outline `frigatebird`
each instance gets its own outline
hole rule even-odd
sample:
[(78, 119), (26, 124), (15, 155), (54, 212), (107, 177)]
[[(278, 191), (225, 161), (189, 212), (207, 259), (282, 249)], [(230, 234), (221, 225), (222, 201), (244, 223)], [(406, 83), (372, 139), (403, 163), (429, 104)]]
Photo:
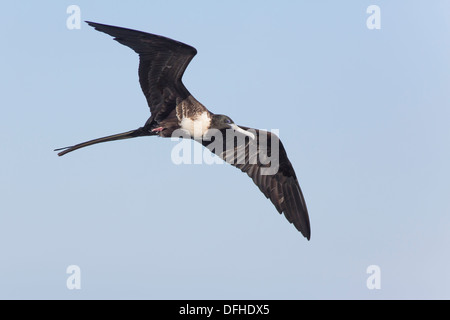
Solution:
[[(292, 165), (279, 138), (270, 132), (236, 125), (228, 116), (213, 113), (193, 97), (182, 82), (182, 77), (188, 65), (197, 52), (195, 48), (180, 42), (161, 36), (130, 29), (86, 21), (92, 27), (111, 36), (120, 43), (131, 48), (138, 54), (140, 59), (138, 71), (140, 86), (146, 98), (151, 114), (143, 126), (133, 130), (88, 141), (68, 147), (56, 149), (59, 156), (90, 145), (110, 141), (146, 136), (170, 137), (179, 129), (187, 131), (190, 138), (201, 143), (212, 152), (249, 175), (265, 196), (269, 198), (280, 214), (284, 213), (285, 217), (309, 240), (310, 236), (310, 223), (305, 201)], [(268, 174), (262, 172), (272, 164), (260, 159), (268, 159), (273, 151), (271, 146), (277, 146), (277, 170)], [(211, 147), (213, 139), (202, 139), (213, 130), (217, 131), (223, 142), (223, 148)], [(236, 139), (227, 135), (230, 130), (235, 133), (244, 137), (244, 139)], [(266, 147), (262, 147), (262, 137), (265, 137)]]

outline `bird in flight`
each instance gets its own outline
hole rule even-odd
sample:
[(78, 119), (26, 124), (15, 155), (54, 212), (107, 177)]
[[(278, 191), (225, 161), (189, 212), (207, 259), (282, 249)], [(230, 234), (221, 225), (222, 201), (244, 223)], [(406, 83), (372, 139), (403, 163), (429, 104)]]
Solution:
[[(103, 142), (146, 136), (172, 137), (181, 130), (187, 133), (190, 138), (200, 143), (222, 159), (246, 173), (273, 204), (279, 213), (283, 213), (288, 221), (309, 240), (311, 232), (308, 213), (305, 201), (292, 165), (281, 142), (276, 135), (266, 131), (236, 125), (227, 115), (214, 114), (192, 96), (182, 82), (182, 77), (188, 65), (197, 52), (195, 48), (180, 42), (161, 36), (129, 29), (86, 21), (92, 27), (111, 36), (120, 43), (133, 49), (140, 57), (138, 73), (140, 85), (152, 114), (143, 126), (137, 129), (80, 143), (72, 146), (57, 149), (59, 157), (84, 147)], [(206, 138), (211, 131), (213, 138)], [(276, 170), (268, 170), (274, 166)]]

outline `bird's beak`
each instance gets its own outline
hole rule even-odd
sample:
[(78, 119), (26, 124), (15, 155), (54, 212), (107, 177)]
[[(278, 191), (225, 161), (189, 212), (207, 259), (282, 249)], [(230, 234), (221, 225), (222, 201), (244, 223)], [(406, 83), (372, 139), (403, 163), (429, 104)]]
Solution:
[(240, 133), (250, 137), (251, 139), (255, 139), (255, 135), (252, 133), (245, 130), (241, 128), (235, 124), (234, 123), (230, 125), (232, 129)]

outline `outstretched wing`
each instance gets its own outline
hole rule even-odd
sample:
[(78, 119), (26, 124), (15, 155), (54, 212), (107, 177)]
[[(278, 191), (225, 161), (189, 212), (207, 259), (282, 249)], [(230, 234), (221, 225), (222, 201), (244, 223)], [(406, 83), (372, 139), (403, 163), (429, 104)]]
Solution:
[(176, 106), (181, 101), (188, 97), (190, 94), (181, 81), (182, 77), (187, 66), (197, 52), (195, 48), (177, 41), (164, 37), (139, 31), (107, 25), (86, 21), (91, 26), (97, 30), (113, 36), (116, 41), (129, 47), (139, 54), (140, 59), (139, 68), (139, 81), (143, 92), (147, 100), (152, 115), (152, 119), (158, 121), (165, 118)]
[[(212, 152), (228, 163), (238, 168), (249, 176), (265, 196), (270, 199), (280, 214), (283, 213), (289, 222), (293, 224), (309, 241), (310, 237), (310, 225), (308, 213), (305, 201), (292, 165), (289, 160), (283, 145), (277, 136), (269, 132), (240, 126), (244, 130), (252, 132), (256, 138), (252, 139), (243, 135), (240, 137), (233, 134), (227, 137), (227, 130), (229, 133), (231, 129), (217, 131), (218, 137), (213, 133), (210, 139), (206, 139), (202, 140), (202, 144)], [(217, 138), (222, 139), (223, 143), (215, 143)]]

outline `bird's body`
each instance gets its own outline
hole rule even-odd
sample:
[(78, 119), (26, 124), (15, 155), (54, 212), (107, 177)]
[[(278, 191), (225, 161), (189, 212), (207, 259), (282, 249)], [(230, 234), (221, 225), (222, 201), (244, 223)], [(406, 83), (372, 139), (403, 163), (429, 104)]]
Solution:
[[(270, 199), (278, 211), (285, 214), (286, 218), (308, 239), (310, 238), (310, 225), (306, 205), (293, 168), (282, 145), (277, 136), (265, 131), (238, 126), (227, 116), (212, 113), (188, 92), (181, 80), (187, 66), (197, 52), (195, 48), (177, 41), (160, 36), (129, 29), (95, 23), (86, 22), (97, 30), (111, 35), (120, 43), (129, 47), (139, 54), (139, 81), (150, 108), (151, 115), (144, 125), (138, 129), (85, 142), (69, 147), (58, 149), (60, 156), (83, 147), (98, 143), (144, 136), (173, 137), (180, 130), (187, 133), (189, 137), (201, 143), (212, 152), (250, 176), (266, 197)], [(215, 134), (214, 139), (204, 139), (209, 134)], [(276, 162), (276, 170), (267, 172)], [(238, 136), (236, 143), (235, 136), (229, 136), (229, 131)]]
[(193, 97), (189, 95), (189, 97), (176, 106), (175, 113), (180, 128), (188, 131), (192, 137), (196, 139), (200, 139), (206, 132), (210, 128), (211, 124), (212, 116), (211, 112), (202, 105)]

